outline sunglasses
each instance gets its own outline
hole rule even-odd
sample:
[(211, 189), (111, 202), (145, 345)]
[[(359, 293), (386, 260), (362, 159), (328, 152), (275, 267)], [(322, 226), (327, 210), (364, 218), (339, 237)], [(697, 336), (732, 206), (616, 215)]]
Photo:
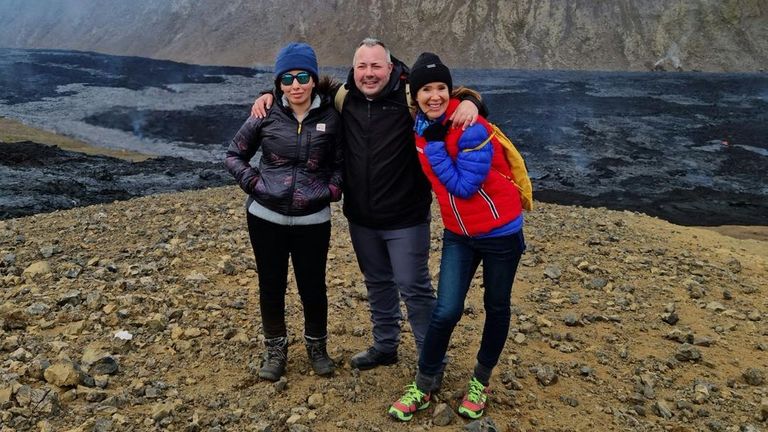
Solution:
[(281, 75), (280, 80), (281, 84), (287, 86), (292, 85), (295, 78), (301, 85), (309, 83), (311, 76), (308, 72), (301, 71), (295, 75), (288, 73)]

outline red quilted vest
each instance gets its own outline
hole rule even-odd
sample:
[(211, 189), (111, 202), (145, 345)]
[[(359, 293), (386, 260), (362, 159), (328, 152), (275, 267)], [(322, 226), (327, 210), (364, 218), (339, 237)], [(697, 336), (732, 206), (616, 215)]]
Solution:
[[(518, 190), (505, 176), (510, 177), (511, 173), (500, 144), (493, 138), (490, 143), (493, 147), (493, 156), (490, 170), (480, 189), (469, 198), (463, 199), (450, 194), (434, 173), (428, 159), (424, 153), (427, 141), (416, 133), (415, 140), (421, 166), (429, 180), (439, 203), (443, 222), (447, 229), (459, 235), (475, 236), (487, 233), (510, 222), (520, 216), (522, 209)], [(445, 139), (446, 150), (454, 161), (458, 153), (458, 141), (463, 131), (459, 128), (451, 128)], [(445, 116), (450, 117), (460, 102), (459, 100), (451, 99)], [(477, 122), (484, 126), (490, 136), (491, 132), (489, 124), (484, 118), (478, 117)]]

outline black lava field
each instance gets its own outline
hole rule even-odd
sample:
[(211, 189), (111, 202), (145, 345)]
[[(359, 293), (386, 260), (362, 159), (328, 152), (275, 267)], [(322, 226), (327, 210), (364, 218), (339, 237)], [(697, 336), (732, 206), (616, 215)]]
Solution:
[[(768, 225), (768, 74), (722, 74), (687, 72), (616, 72), (477, 70), (454, 70), (454, 82), (479, 90), (490, 111), (489, 119), (500, 126), (524, 154), (534, 184), (535, 200), (638, 211), (684, 225)], [(201, 66), (135, 57), (122, 57), (71, 51), (0, 49), (0, 115), (88, 142), (97, 147), (131, 150), (157, 156), (147, 161), (134, 163), (107, 157), (83, 155), (33, 143), (0, 144), (0, 219), (162, 192), (234, 184), (220, 164), (228, 142), (247, 117), (251, 102), (259, 92), (273, 85), (269, 69)], [(327, 68), (323, 72), (343, 79), (347, 71)]]

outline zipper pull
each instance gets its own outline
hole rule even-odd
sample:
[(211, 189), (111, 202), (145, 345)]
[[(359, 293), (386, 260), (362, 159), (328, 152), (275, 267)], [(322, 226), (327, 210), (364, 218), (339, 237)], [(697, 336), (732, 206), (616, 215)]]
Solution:
[(297, 134), (301, 134), (302, 124), (302, 122), (300, 122), (299, 121), (298, 126)]

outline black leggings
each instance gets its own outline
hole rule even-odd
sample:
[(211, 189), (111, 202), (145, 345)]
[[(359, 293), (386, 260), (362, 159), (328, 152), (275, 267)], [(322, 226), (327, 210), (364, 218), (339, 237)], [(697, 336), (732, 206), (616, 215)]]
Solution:
[(325, 279), (325, 273), (331, 226), (330, 222), (311, 225), (280, 225), (259, 218), (248, 213), (247, 220), (250, 239), (255, 256), (259, 280), (260, 304), (264, 334), (265, 338), (273, 338), (287, 336), (285, 320), (285, 298), (287, 283), (288, 260), (290, 256), (299, 293), (303, 306), (305, 335), (315, 338), (327, 337), (327, 312), (328, 306)]

